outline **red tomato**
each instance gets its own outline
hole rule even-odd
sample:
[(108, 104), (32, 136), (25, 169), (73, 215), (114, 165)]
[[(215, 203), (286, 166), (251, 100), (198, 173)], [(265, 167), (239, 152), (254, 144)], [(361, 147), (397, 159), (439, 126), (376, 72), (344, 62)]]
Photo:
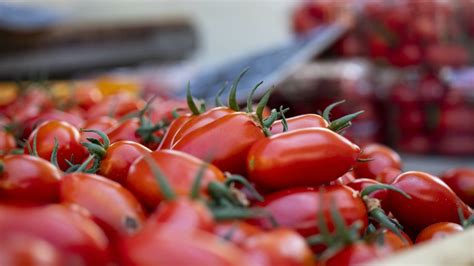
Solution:
[(339, 184), (342, 185), (346, 185), (350, 183), (356, 179), (353, 175), (352, 172), (348, 172), (346, 173), (337, 179), (333, 181), (332, 181), (328, 184), (333, 185)]
[(472, 212), (468, 206), (463, 203), (449, 187), (437, 177), (421, 172), (410, 171), (402, 174), (397, 177), (391, 185), (409, 194), (412, 199), (408, 199), (396, 192), (389, 191), (387, 200), (390, 209), (395, 218), (403, 225), (417, 232), (432, 224), (440, 222), (451, 222), (460, 223), (458, 215), (458, 206), (466, 217), (470, 216)]
[(398, 168), (387, 167), (379, 173), (375, 179), (377, 181), (384, 184), (391, 184), (395, 179), (401, 172), (402, 171)]
[(147, 154), (151, 153), (151, 150), (144, 146), (138, 143), (130, 141), (118, 141), (111, 144), (107, 150), (106, 155), (102, 158), (98, 174), (104, 176), (121, 184), (124, 184), (128, 174), (130, 168), (133, 162), (140, 157)]
[[(350, 225), (357, 221), (361, 221), (363, 230), (368, 226), (367, 210), (363, 201), (353, 189), (343, 185), (326, 186), (324, 190), (320, 190), (312, 188), (293, 188), (273, 193), (266, 196), (263, 202), (256, 205), (263, 207), (272, 214), (276, 221), (280, 226), (290, 228), (296, 230), (304, 236), (308, 236), (316, 234), (320, 232), (318, 224), (318, 216), (321, 211), (324, 215), (325, 219), (331, 232), (335, 229), (330, 213), (330, 207), (334, 203), (346, 223)], [(273, 227), (269, 220), (263, 219), (258, 221), (262, 227), (269, 229)]]
[(29, 235), (18, 233), (11, 233), (13, 234), (2, 235), (0, 242), (0, 265), (18, 265), (39, 266), (43, 265), (56, 266), (65, 265), (65, 260), (60, 252), (53, 246), (47, 242), (39, 238)]
[(411, 247), (413, 244), (412, 240), (410, 238), (407, 234), (402, 231), (401, 232), (403, 239), (402, 239), (393, 232), (389, 230), (385, 229), (384, 230), (382, 234), (383, 234), (383, 238), (384, 242), (383, 243), (382, 248), (385, 248), (392, 252), (400, 250)]
[[(247, 155), (250, 148), (257, 140), (265, 138), (263, 132), (253, 119), (251, 115), (241, 112), (237, 112), (225, 115), (206, 125), (184, 136), (174, 145), (172, 149), (182, 151), (190, 154), (202, 159), (208, 158), (212, 158), (212, 163), (222, 170), (237, 174), (246, 174), (246, 169), (245, 165)], [(219, 141), (219, 145), (216, 145), (216, 141)]]
[[(119, 122), (115, 119), (107, 116), (103, 116), (88, 120), (87, 120), (83, 126), (84, 129), (89, 129), (98, 130), (104, 132), (108, 131), (110, 128), (115, 127), (118, 123)], [(99, 135), (93, 132), (81, 132), (81, 141), (87, 141), (87, 138), (98, 138), (100, 139)]]
[(83, 119), (79, 116), (74, 114), (61, 111), (55, 109), (51, 109), (27, 120), (22, 124), (23, 128), (23, 132), (22, 135), (24, 138), (28, 138), (33, 130), (39, 125), (47, 121), (51, 121), (53, 120), (65, 122), (79, 129), (84, 123)]
[(263, 232), (249, 237), (244, 243), (243, 247), (246, 251), (251, 262), (256, 265), (288, 265), (286, 266), (314, 265), (314, 260), (312, 252), (310, 248), (303, 237), (291, 229), (279, 228), (268, 232)]
[[(179, 195), (188, 195), (191, 189), (191, 186), (198, 172), (199, 168), (203, 165), (203, 161), (190, 155), (178, 151), (166, 150), (159, 150), (150, 154), (160, 168), (163, 173), (167, 178), (175, 192)], [(140, 200), (149, 208), (155, 208), (164, 198), (152, 173), (146, 161), (142, 158), (134, 162), (130, 168), (126, 181), (126, 187), (135, 194), (139, 200)], [(220, 181), (224, 180), (224, 175), (219, 169), (210, 164), (203, 177), (201, 185), (201, 192), (206, 192), (209, 181)]]
[(3, 234), (21, 234), (38, 238), (47, 242), (60, 251), (67, 258), (72, 259), (64, 264), (69, 265), (104, 265), (109, 262), (108, 247), (108, 241), (102, 230), (91, 220), (78, 213), (72, 212), (65, 207), (60, 205), (49, 205), (45, 207), (25, 208), (19, 208), (0, 206), (0, 239), (3, 239)]
[(113, 236), (117, 235), (125, 235), (133, 233), (139, 229), (145, 220), (145, 216), (142, 207), (136, 198), (127, 190), (117, 183), (97, 175), (81, 173), (74, 173), (64, 176), (61, 182), (61, 201), (68, 203), (74, 203), (83, 207), (89, 211), (93, 217), (104, 230), (106, 232)]
[(155, 227), (148, 228), (129, 238), (124, 239), (121, 244), (120, 254), (122, 259), (121, 265), (125, 265), (129, 266), (136, 265), (193, 265), (197, 264), (209, 266), (219, 265), (228, 266), (233, 266), (248, 265), (244, 254), (240, 249), (233, 245), (225, 242), (215, 236), (205, 232), (197, 231), (192, 234), (184, 233), (177, 230), (171, 230), (164, 228)]
[(58, 201), (59, 197), (59, 183), (61, 178), (61, 174), (59, 170), (47, 161), (33, 156), (25, 155), (8, 155), (3, 158), (1, 163), (3, 167), (0, 173), (0, 200), (8, 202), (27, 204), (44, 204)]
[(189, 112), (186, 101), (176, 100), (165, 100), (157, 98), (150, 105), (148, 113), (150, 119), (153, 123), (157, 123), (162, 120), (169, 121), (174, 121), (173, 112), (175, 110), (181, 110), (178, 112), (182, 113), (185, 112)]
[(145, 102), (142, 100), (136, 99), (129, 95), (129, 94), (124, 93), (108, 96), (98, 103), (90, 107), (85, 115), (87, 119), (96, 118), (102, 116), (111, 116), (117, 118), (119, 118), (127, 114), (141, 110), (145, 106)]
[(359, 265), (363, 264), (375, 259), (382, 258), (388, 252), (374, 244), (368, 244), (361, 242), (357, 242), (346, 247), (342, 249), (327, 259), (320, 261), (318, 265), (325, 266), (336, 266), (347, 265), (345, 266)]
[[(111, 143), (119, 141), (126, 140), (140, 143), (144, 145), (153, 150), (158, 147), (159, 143), (152, 140), (151, 141), (144, 139), (140, 136), (139, 131), (141, 124), (140, 120), (137, 118), (132, 118), (124, 121), (116, 126), (111, 128), (106, 132), (109, 138)], [(152, 134), (160, 139), (162, 138), (163, 134), (162, 130), (158, 130), (152, 133)]]
[(443, 173), (440, 177), (456, 194), (462, 200), (467, 204), (472, 207), (474, 207), (474, 169), (470, 168), (455, 168), (447, 171)]
[(180, 130), (183, 125), (184, 124), (193, 117), (193, 116), (189, 115), (183, 115), (179, 117), (172, 122), (171, 123), (167, 129), (160, 144), (158, 149), (168, 149), (172, 148), (174, 137), (179, 129)]
[(456, 233), (464, 231), (463, 227), (460, 225), (456, 223), (448, 222), (440, 222), (431, 225), (423, 229), (418, 235), (416, 239), (416, 243), (433, 240), (442, 239)]
[(248, 154), (247, 165), (250, 180), (260, 187), (274, 190), (299, 186), (315, 186), (330, 182), (336, 179), (351, 169), (357, 158), (360, 151), (359, 147), (338, 134), (328, 129), (322, 128), (306, 128), (283, 133), (272, 136), (268, 138), (263, 138), (254, 144)]
[(103, 99), (103, 95), (101, 91), (95, 86), (92, 84), (84, 82), (77, 83), (73, 91), (73, 101), (76, 105), (85, 110), (87, 110), (91, 107), (99, 103)]
[[(356, 179), (346, 185), (359, 192), (360, 192), (367, 187), (374, 185), (380, 184), (380, 183), (372, 179), (364, 178), (359, 178), (361, 179)], [(388, 195), (388, 191), (386, 190), (378, 190), (368, 195), (370, 196), (370, 197), (378, 199), (382, 202), (385, 200)]]
[(353, 170), (354, 176), (357, 178), (366, 178), (375, 179), (385, 168), (391, 167), (397, 169), (401, 169), (401, 160), (399, 155), (394, 151), (388, 147), (383, 145), (373, 143), (375, 144), (370, 144), (364, 147), (361, 156), (358, 158), (363, 159), (368, 159), (371, 161), (363, 162), (358, 162), (354, 165)]
[(0, 153), (1, 155), (5, 155), (9, 153), (9, 152), (17, 147), (15, 139), (13, 135), (7, 131), (3, 129), (1, 129), (0, 132)]
[[(291, 131), (297, 129), (313, 127), (321, 127), (326, 128), (330, 125), (324, 118), (318, 115), (314, 114), (305, 114), (286, 119), (288, 126), (288, 131)], [(270, 132), (273, 134), (282, 133), (283, 129), (282, 120), (277, 120), (271, 125)]]
[[(39, 157), (49, 161), (55, 144), (55, 140), (56, 138), (58, 143), (57, 160), (60, 169), (64, 171), (70, 167), (66, 160), (68, 160), (75, 164), (83, 162), (87, 156), (87, 150), (80, 144), (80, 135), (78, 130), (67, 122), (55, 121), (46, 121), (35, 129), (28, 138), (28, 142), (31, 148), (34, 149), (34, 140), (36, 135), (36, 147)], [(29, 152), (26, 146), (23, 151), (28, 155)]]
[(245, 222), (237, 221), (233, 221), (231, 222), (222, 222), (215, 225), (214, 229), (214, 233), (220, 237), (227, 240), (240, 247), (242, 247), (248, 238), (257, 234), (264, 232), (260, 228)]

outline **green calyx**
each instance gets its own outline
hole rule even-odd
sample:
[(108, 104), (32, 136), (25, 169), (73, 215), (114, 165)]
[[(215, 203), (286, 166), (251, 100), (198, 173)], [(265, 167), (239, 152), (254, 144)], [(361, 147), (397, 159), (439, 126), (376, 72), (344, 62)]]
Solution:
[(263, 84), (263, 81), (257, 83), (251, 91), (247, 98), (247, 111), (248, 113), (252, 113), (254, 112), (253, 107), (253, 98), (255, 93), (259, 86)]
[(240, 108), (237, 102), (237, 88), (240, 81), (244, 75), (248, 72), (249, 68), (248, 67), (244, 69), (234, 81), (230, 89), (228, 100), (228, 106), (235, 111), (240, 111)]
[(227, 88), (228, 82), (225, 82), (223, 86), (221, 88), (216, 95), (214, 100), (216, 108), (217, 107), (219, 107), (224, 105), (221, 100), (221, 97), (223, 93), (224, 93)]
[(159, 167), (154, 159), (149, 155), (147, 155), (143, 157), (143, 158), (148, 165), (154, 177), (157, 182), (159, 189), (161, 192), (166, 201), (171, 201), (176, 200), (177, 196), (168, 180)]
[(55, 136), (54, 141), (54, 145), (53, 150), (51, 154), (50, 161), (52, 164), (58, 168), (59, 168), (58, 162), (57, 160), (57, 156), (59, 145), (57, 138)]
[(254, 198), (261, 202), (264, 200), (260, 193), (249, 183), (247, 179), (246, 180), (243, 176), (227, 173), (226, 172), (226, 177), (227, 177), (224, 183), (225, 185), (229, 187), (236, 183), (238, 183), (242, 185), (251, 193)]
[(190, 83), (189, 81), (187, 86), (186, 93), (186, 98), (188, 106), (193, 115), (198, 115), (202, 113), (200, 109), (196, 104), (191, 94)]
[(339, 133), (353, 124), (350, 122), (365, 111), (360, 111), (355, 113), (344, 116), (332, 121), (330, 119), (330, 114), (333, 109), (341, 104), (345, 102), (345, 100), (343, 100), (334, 103), (328, 106), (323, 112), (322, 117), (329, 123), (329, 127), (328, 128), (333, 131)]
[(411, 196), (406, 193), (402, 190), (390, 185), (386, 184), (374, 184), (376, 185), (371, 185), (365, 188), (360, 192), (361, 198), (365, 198), (364, 197), (369, 195), (374, 192), (379, 190), (383, 190), (385, 189), (394, 191), (400, 194), (409, 199), (411, 199)]
[(203, 177), (209, 165), (207, 162), (204, 162), (199, 169), (192, 185), (190, 194), (190, 198), (194, 200), (196, 200), (200, 198), (200, 190)]
[(466, 218), (464, 215), (461, 207), (458, 207), (457, 210), (460, 222), (464, 229), (466, 229), (474, 225), (474, 213), (470, 215), (470, 216)]

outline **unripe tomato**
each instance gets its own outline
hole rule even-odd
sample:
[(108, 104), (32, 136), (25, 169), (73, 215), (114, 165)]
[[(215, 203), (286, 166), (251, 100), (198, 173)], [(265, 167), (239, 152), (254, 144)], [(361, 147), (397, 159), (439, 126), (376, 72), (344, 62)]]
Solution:
[(299, 186), (316, 186), (333, 181), (348, 171), (354, 164), (358, 156), (360, 151), (359, 147), (338, 134), (328, 129), (322, 128), (306, 128), (283, 133), (266, 138), (260, 140), (253, 145), (249, 152), (247, 160), (247, 166), (250, 180), (260, 187), (275, 190)]

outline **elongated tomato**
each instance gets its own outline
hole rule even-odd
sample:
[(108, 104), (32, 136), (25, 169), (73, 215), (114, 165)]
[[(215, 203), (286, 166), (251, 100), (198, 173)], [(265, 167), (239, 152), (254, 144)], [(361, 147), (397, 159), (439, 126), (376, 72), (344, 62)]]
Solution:
[[(321, 127), (326, 128), (330, 125), (324, 118), (318, 115), (314, 114), (303, 114), (295, 117), (287, 118), (288, 131), (293, 131), (291, 130), (313, 127)], [(271, 126), (270, 130), (272, 134), (282, 133), (283, 129), (282, 120), (277, 120)]]

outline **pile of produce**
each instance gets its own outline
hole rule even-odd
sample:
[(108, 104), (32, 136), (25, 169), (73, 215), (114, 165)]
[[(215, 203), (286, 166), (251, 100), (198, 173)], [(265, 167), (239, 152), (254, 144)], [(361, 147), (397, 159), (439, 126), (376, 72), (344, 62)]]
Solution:
[(384, 257), (422, 242), (441, 238), (463, 230), (474, 222), (473, 210), (474, 169), (453, 169), (438, 177), (422, 172), (403, 172), (400, 156), (389, 148), (375, 143), (360, 147), (344, 137), (344, 132), (361, 112), (335, 117), (331, 116), (331, 110), (344, 103), (337, 102), (328, 106), (320, 116), (313, 113), (285, 118), (286, 107), (268, 109), (270, 90), (255, 105), (250, 94), (245, 109), (236, 102), (237, 85), (244, 72), (230, 86), (226, 105), (221, 99), (225, 86), (215, 98), (215, 107), (209, 108), (203, 103), (192, 98), (189, 87), (187, 102), (153, 97), (145, 99), (126, 93), (103, 94), (94, 83), (78, 83), (65, 93), (54, 93), (54, 84), (47, 91), (41, 88), (46, 84), (28, 84), (16, 93), (13, 100), (1, 105), (0, 158), (0, 265), (352, 265)]

